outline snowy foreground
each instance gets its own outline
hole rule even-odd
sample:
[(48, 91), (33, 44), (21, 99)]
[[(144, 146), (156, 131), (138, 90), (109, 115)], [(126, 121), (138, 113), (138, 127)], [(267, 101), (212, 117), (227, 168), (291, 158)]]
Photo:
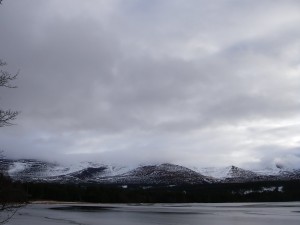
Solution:
[(284, 224), (293, 225), (299, 225), (300, 217), (300, 202), (287, 203), (244, 203), (210, 204), (166, 204), (142, 205), (94, 204), (32, 204), (20, 210), (8, 224), (11, 225), (22, 225), (26, 224), (35, 225), (54, 225), (58, 224), (99, 225), (150, 225), (154, 224), (167, 225), (186, 225), (191, 224), (195, 225), (199, 224), (212, 225), (280, 225)]

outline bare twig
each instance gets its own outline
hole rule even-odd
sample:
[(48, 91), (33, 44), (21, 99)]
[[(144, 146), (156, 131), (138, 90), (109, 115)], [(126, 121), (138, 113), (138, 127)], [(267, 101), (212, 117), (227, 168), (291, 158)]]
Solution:
[(20, 204), (14, 203), (16, 204), (11, 204), (11, 205), (9, 204), (3, 207), (3, 205), (0, 209), (0, 212), (2, 212), (0, 215), (0, 224), (4, 224), (8, 222), (17, 212), (19, 209), (27, 205), (24, 203), (25, 204)]
[[(11, 86), (10, 82), (16, 79), (19, 73), (19, 71), (15, 74), (13, 75), (7, 71), (3, 70), (0, 70), (0, 87), (15, 88), (17, 87), (12, 85)], [(5, 61), (0, 60), (0, 67), (6, 66), (7, 65)]]
[(14, 124), (12, 123), (11, 122), (11, 121), (16, 119), (16, 118), (19, 113), (18, 111), (6, 110), (1, 110), (0, 108), (0, 127), (9, 126)]

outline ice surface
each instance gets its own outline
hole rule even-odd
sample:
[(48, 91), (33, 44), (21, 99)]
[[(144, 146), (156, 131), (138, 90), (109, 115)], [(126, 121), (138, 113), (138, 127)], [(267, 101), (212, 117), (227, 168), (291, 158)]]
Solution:
[(8, 225), (21, 225), (25, 224), (36, 225), (62, 225), (67, 224), (90, 225), (120, 225), (152, 225), (156, 224), (165, 225), (189, 225), (193, 224), (218, 225), (280, 225), (284, 224), (293, 225), (299, 225), (300, 217), (300, 202), (294, 202), (292, 203), (236, 203), (214, 204), (143, 204), (128, 205), (112, 204), (107, 205), (101, 204), (33, 204), (19, 211), (13, 219), (9, 221)]

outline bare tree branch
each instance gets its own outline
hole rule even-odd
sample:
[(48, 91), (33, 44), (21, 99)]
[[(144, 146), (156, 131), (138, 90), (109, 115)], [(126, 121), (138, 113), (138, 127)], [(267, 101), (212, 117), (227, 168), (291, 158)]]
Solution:
[(16, 119), (16, 118), (19, 113), (18, 111), (14, 111), (8, 110), (5, 111), (0, 109), (0, 127), (9, 126), (13, 125), (13, 123), (11, 123), (11, 121)]
[[(15, 88), (17, 87), (10, 84), (11, 82), (12, 81), (16, 79), (19, 73), (19, 71), (15, 74), (13, 75), (7, 71), (1, 69), (0, 72), (0, 87)], [(5, 62), (0, 59), (0, 67), (6, 66), (7, 65), (6, 62)]]
[[(9, 176), (2, 171), (0, 171), (0, 224), (3, 224), (9, 221), (15, 214), (20, 207), (26, 205), (27, 197), (26, 193), (19, 188), (16, 188), (13, 183)], [(4, 110), (0, 108), (0, 127), (8, 126), (13, 125), (11, 121), (15, 120), (19, 112), (10, 110)], [(0, 69), (0, 87), (11, 88), (17, 88), (13, 85), (10, 83), (17, 78), (19, 72), (13, 75), (7, 71)], [(0, 60), (0, 67), (6, 66), (6, 62)], [(3, 158), (2, 151), (0, 151), (0, 159)], [(3, 2), (0, 0), (0, 4)]]
[[(27, 197), (26, 193), (19, 188), (15, 188), (9, 176), (4, 175), (3, 171), (0, 171), (0, 224), (3, 224), (9, 221), (15, 214), (20, 207), (26, 205), (27, 201)], [(8, 126), (12, 125), (11, 121), (16, 119), (19, 112), (10, 110), (4, 110), (0, 109), (0, 127)], [(7, 71), (0, 69), (0, 87), (13, 88), (17, 87), (10, 83), (17, 78), (19, 72), (13, 75)], [(2, 68), (8, 64), (0, 59), (0, 67)], [(0, 159), (3, 158), (2, 151), (0, 151)], [(3, 0), (0, 0), (0, 4), (2, 4)]]
[[(13, 125), (11, 122), (11, 121), (15, 120), (17, 116), (19, 113), (18, 111), (6, 110), (4, 110), (0, 108), (0, 127), (8, 126)], [(13, 75), (7, 71), (1, 69), (0, 72), (0, 87), (12, 88), (16, 88), (16, 86), (12, 85), (11, 82), (17, 78), (19, 72)], [(6, 66), (7, 65), (5, 61), (0, 60), (0, 67)], [(1, 4), (1, 0), (0, 2)]]

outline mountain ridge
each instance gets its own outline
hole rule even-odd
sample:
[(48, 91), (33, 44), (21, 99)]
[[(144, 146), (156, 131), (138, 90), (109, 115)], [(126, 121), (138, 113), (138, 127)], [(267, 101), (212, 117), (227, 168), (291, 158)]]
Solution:
[(111, 165), (107, 165), (100, 163), (87, 162), (70, 166), (64, 166), (57, 163), (53, 163), (40, 160), (30, 159), (21, 159), (17, 160), (7, 159), (0, 159), (0, 171), (6, 173), (14, 180), (24, 182), (45, 182), (68, 183), (89, 183), (110, 184), (125, 185), (129, 184), (142, 185), (175, 185), (190, 184), (229, 183), (237, 183), (261, 181), (288, 180), (300, 180), (300, 170), (279, 168), (273, 171), (269, 169), (265, 171), (246, 170), (233, 165), (221, 168), (216, 167), (204, 168), (190, 168), (179, 165), (169, 163), (142, 165), (135, 167), (131, 167)]

